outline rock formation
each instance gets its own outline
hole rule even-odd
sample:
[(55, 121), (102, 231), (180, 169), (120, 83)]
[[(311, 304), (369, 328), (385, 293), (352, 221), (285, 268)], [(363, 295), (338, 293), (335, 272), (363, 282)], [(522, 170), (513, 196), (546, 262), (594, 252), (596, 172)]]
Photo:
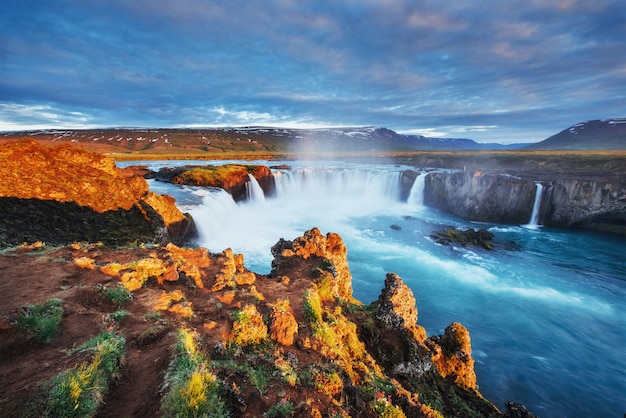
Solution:
[(299, 258), (306, 260), (312, 257), (319, 261), (327, 259), (327, 263), (322, 263), (320, 268), (322, 275), (324, 269), (330, 273), (332, 294), (346, 301), (353, 301), (352, 292), (352, 277), (349, 270), (346, 256), (347, 250), (340, 236), (332, 232), (323, 236), (317, 227), (305, 232), (303, 236), (291, 241), (282, 239), (270, 249), (274, 257), (272, 264), (273, 274), (286, 264), (288, 265)]
[(523, 224), (528, 222), (531, 215), (535, 193), (535, 183), (516, 178), (480, 172), (435, 172), (427, 175), (425, 182), (424, 199), (424, 205), (435, 207), (463, 218), (476, 221), (503, 223)]
[(275, 187), (273, 175), (268, 167), (259, 165), (245, 165), (227, 164), (222, 166), (205, 165), (207, 166), (189, 165), (179, 167), (167, 168), (163, 168), (154, 174), (154, 178), (159, 181), (169, 182), (175, 184), (182, 184), (194, 186), (215, 187), (223, 189), (232, 195), (233, 199), (238, 202), (246, 199), (247, 195), (247, 189), (250, 179), (250, 175), (256, 179), (266, 196), (271, 196), (274, 192)]
[[(557, 178), (529, 179), (494, 173), (472, 172), (434, 172), (427, 175), (425, 183), (424, 204), (435, 207), (463, 218), (476, 221), (515, 224), (529, 224), (534, 204), (537, 186), (539, 179), (544, 188), (540, 224), (548, 226), (563, 227), (580, 227), (626, 234), (626, 184), (615, 180), (585, 179), (563, 176)], [(547, 178), (553, 174), (544, 173)]]
[(73, 241), (101, 241), (108, 244), (122, 244), (135, 241), (151, 241), (163, 244), (170, 242), (183, 242), (193, 229), (193, 223), (190, 216), (182, 214), (171, 197), (158, 195), (150, 191), (146, 182), (141, 176), (129, 175), (117, 168), (111, 159), (67, 145), (47, 147), (29, 139), (4, 143), (0, 150), (0, 175), (3, 180), (0, 184), (0, 208), (4, 216), (0, 220), (0, 245), (15, 245), (23, 242), (43, 240), (48, 242), (69, 243)]
[(551, 209), (544, 222), (545, 225), (564, 227), (580, 226), (593, 229), (626, 234), (626, 183), (607, 182), (571, 179), (563, 179), (552, 183), (552, 190), (550, 202)]

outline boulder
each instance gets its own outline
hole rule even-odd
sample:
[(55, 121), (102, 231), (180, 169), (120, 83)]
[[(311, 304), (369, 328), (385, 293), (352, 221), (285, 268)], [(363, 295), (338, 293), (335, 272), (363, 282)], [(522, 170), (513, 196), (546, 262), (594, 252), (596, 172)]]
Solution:
[(293, 311), (290, 306), (289, 299), (279, 299), (273, 304), (270, 316), (270, 338), (282, 345), (286, 346), (290, 346), (294, 344), (295, 337), (298, 333), (298, 324), (295, 318)]
[(352, 277), (348, 266), (347, 255), (347, 249), (344, 244), (342, 238), (336, 233), (321, 234), (317, 227), (305, 232), (302, 237), (297, 238), (292, 241), (288, 241), (281, 238), (279, 242), (272, 247), (271, 251), (274, 257), (272, 264), (272, 275), (276, 275), (281, 266), (292, 263), (296, 259), (302, 259), (306, 260), (315, 257), (321, 261), (326, 260), (328, 264), (320, 263), (321, 266), (332, 273), (332, 292), (333, 296), (338, 297), (346, 301), (355, 301), (352, 295)]
[(417, 323), (418, 316), (418, 312), (415, 299), (411, 290), (396, 273), (388, 273), (385, 280), (385, 285), (377, 301), (378, 307), (376, 314), (377, 319), (385, 328), (394, 329), (404, 328)]

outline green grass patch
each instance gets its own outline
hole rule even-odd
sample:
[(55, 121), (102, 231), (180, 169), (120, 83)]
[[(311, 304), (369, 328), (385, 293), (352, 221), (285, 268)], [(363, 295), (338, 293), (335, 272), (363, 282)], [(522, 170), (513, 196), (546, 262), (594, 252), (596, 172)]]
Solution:
[(126, 304), (132, 300), (133, 296), (131, 292), (125, 288), (121, 286), (117, 286), (112, 288), (107, 287), (103, 287), (102, 290), (104, 296), (107, 301), (118, 306), (122, 306)]
[(294, 406), (292, 402), (286, 399), (282, 399), (277, 403), (271, 406), (263, 415), (264, 418), (275, 418), (290, 417), (294, 415)]
[(46, 415), (50, 417), (91, 417), (95, 415), (111, 382), (117, 376), (125, 354), (125, 338), (113, 332), (105, 331), (83, 344), (71, 352), (84, 351), (91, 351), (93, 356), (91, 361), (82, 363), (76, 367), (65, 372), (53, 379)]
[(207, 357), (198, 347), (196, 337), (190, 330), (180, 329), (175, 346), (175, 354), (169, 370), (166, 376), (166, 384), (169, 388), (168, 392), (162, 402), (163, 417), (229, 417), (230, 413), (221, 395), (223, 391), (216, 375), (210, 370)]
[(43, 343), (49, 343), (53, 338), (56, 333), (62, 318), (63, 312), (62, 299), (52, 298), (40, 304), (34, 305), (30, 305), (26, 308), (26, 312), (22, 316), (18, 318), (17, 323), (18, 327), (28, 331), (32, 334), (36, 341)]
[(129, 312), (125, 310), (119, 310), (109, 314), (109, 317), (113, 320), (119, 323), (127, 316), (129, 315)]

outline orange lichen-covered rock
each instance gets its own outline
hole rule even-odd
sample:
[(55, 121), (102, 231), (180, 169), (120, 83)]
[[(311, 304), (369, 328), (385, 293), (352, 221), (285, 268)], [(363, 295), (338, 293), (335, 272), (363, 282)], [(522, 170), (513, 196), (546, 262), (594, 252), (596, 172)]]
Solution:
[(444, 335), (439, 338), (431, 338), (436, 344), (429, 345), (433, 351), (432, 359), (442, 376), (453, 376), (456, 383), (460, 384), (472, 389), (476, 389), (476, 377), (469, 333), (465, 327), (459, 323), (455, 322), (446, 328)]
[(0, 184), (0, 197), (8, 197), (31, 198), (64, 202), (74, 201), (81, 206), (88, 206), (100, 213), (121, 208), (127, 210), (134, 206), (150, 190), (144, 179), (139, 177), (125, 177), (120, 174), (113, 161), (101, 155), (93, 153), (65, 144), (53, 147), (46, 147), (31, 139), (25, 139), (3, 144), (0, 150), (0, 176), (3, 180)]
[(232, 249), (226, 249), (219, 256), (218, 261), (222, 263), (219, 273), (215, 277), (213, 285), (211, 287), (211, 291), (215, 292), (223, 289), (226, 287), (234, 287), (237, 285), (252, 285), (256, 280), (256, 275), (253, 273), (245, 269), (243, 265), (243, 255), (239, 254), (233, 254)]
[(341, 237), (335, 233), (329, 233), (323, 236), (317, 227), (305, 232), (302, 237), (297, 238), (293, 241), (287, 241), (283, 239), (273, 246), (271, 250), (274, 257), (272, 264), (274, 272), (284, 263), (291, 263), (290, 258), (295, 257), (299, 257), (305, 260), (313, 256), (326, 260), (330, 263), (329, 269), (333, 276), (332, 283), (332, 291), (333, 295), (347, 301), (354, 303), (359, 303), (352, 297), (352, 277), (348, 266), (347, 255), (347, 250)]
[(298, 324), (295, 318), (292, 310), (289, 304), (289, 299), (278, 299), (273, 305), (270, 315), (270, 338), (282, 345), (287, 346), (293, 345), (295, 337), (298, 333)]
[[(173, 198), (152, 193), (145, 179), (139, 176), (131, 176), (116, 167), (114, 161), (100, 154), (92, 153), (71, 145), (44, 146), (31, 139), (4, 142), (0, 147), (0, 209), (6, 214), (0, 221), (6, 222), (9, 227), (8, 242), (17, 242), (22, 236), (24, 241), (35, 238), (48, 242), (101, 241), (114, 244), (139, 241), (165, 244), (170, 241), (181, 242), (193, 229), (193, 223), (190, 217), (181, 213)], [(58, 221), (55, 229), (40, 228), (51, 215)]]

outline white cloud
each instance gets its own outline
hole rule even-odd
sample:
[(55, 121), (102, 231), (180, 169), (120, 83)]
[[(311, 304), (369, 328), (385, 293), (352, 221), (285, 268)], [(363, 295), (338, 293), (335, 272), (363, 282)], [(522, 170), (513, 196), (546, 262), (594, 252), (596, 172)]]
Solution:
[(0, 131), (8, 131), (38, 129), (55, 128), (66, 128), (81, 129), (92, 128), (96, 126), (86, 114), (76, 111), (69, 111), (62, 109), (56, 108), (50, 105), (40, 104), (31, 105), (12, 103), (0, 103)]

